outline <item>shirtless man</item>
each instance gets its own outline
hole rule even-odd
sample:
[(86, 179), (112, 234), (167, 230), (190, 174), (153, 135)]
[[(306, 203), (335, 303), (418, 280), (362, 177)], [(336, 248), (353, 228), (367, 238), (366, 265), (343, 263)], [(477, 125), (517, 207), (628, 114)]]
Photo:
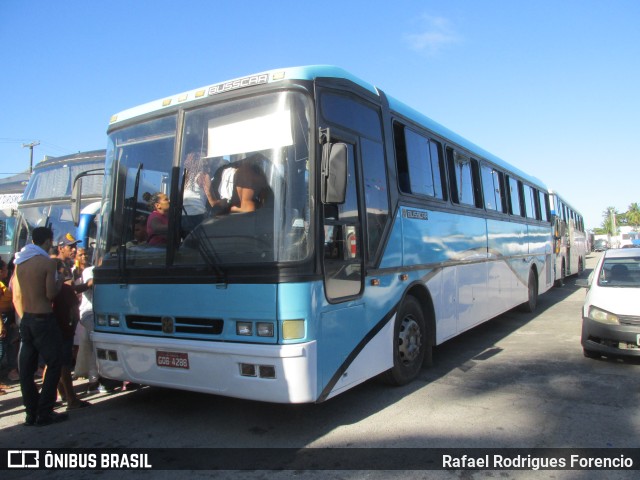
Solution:
[[(53, 232), (48, 227), (36, 227), (32, 233), (33, 244), (28, 245), (16, 254), (15, 263), (16, 267), (13, 282), (13, 301), (16, 312), (22, 319), (19, 326), (21, 341), (19, 359), (20, 380), (23, 402), (26, 408), (25, 426), (37, 425), (42, 426), (66, 420), (69, 415), (56, 413), (53, 409), (56, 398), (56, 391), (61, 371), (62, 335), (52, 311), (52, 302), (61, 287), (62, 278), (57, 279), (56, 260), (50, 258), (48, 252), (53, 242)], [(38, 366), (38, 356), (43, 358), (47, 366), (47, 371), (39, 394), (34, 381), (34, 374)]]

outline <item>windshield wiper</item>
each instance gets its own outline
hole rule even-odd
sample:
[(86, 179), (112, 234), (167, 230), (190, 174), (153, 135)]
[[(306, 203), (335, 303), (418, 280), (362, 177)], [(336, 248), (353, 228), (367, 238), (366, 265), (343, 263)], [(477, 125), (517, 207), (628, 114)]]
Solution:
[(134, 186), (132, 211), (131, 226), (132, 232), (134, 232), (135, 228), (137, 213), (137, 200), (139, 192), (139, 187), (141, 172), (144, 164), (140, 163), (137, 170)]
[[(143, 169), (143, 164), (139, 163), (136, 174), (134, 185), (133, 197), (125, 200), (125, 214), (129, 212), (131, 224), (131, 232), (135, 231), (135, 225), (137, 214), (137, 202), (141, 173)], [(127, 250), (125, 240), (125, 234), (129, 219), (125, 215), (120, 238), (120, 255), (118, 255), (119, 265), (119, 273), (122, 283), (124, 280), (124, 276), (126, 269)], [(127, 203), (130, 203), (130, 211), (127, 210)]]

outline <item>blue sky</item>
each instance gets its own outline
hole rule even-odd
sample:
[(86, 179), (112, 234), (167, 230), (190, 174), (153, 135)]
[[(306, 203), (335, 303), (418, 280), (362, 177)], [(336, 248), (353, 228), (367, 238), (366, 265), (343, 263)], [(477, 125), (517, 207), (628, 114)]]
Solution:
[(34, 164), (46, 155), (57, 156), (105, 147), (107, 122), (113, 113), (159, 98), (231, 78), (274, 68), (311, 64), (331, 64), (341, 66), (519, 168), (543, 180), (583, 213), (588, 228), (601, 225), (603, 211), (610, 205), (624, 213), (631, 202), (640, 202), (640, 148), (640, 2), (636, 0), (394, 0), (325, 0), (319, 3), (296, 0), (226, 2), (210, 0), (95, 0), (0, 0), (0, 91), (3, 97), (0, 112), (0, 178), (23, 171), (29, 167), (29, 149), (21, 146), (36, 140), (42, 142), (34, 150)]

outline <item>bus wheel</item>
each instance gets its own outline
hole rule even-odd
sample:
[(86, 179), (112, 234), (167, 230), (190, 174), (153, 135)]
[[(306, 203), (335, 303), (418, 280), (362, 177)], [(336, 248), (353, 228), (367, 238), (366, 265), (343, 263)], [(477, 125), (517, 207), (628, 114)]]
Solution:
[(535, 311), (537, 304), (538, 291), (537, 278), (534, 269), (531, 269), (529, 273), (528, 286), (528, 300), (524, 303), (520, 305), (520, 310), (529, 313), (531, 313)]
[[(394, 326), (393, 367), (383, 374), (383, 380), (387, 383), (393, 385), (404, 385), (413, 380), (419, 373), (425, 359), (426, 350), (431, 348), (426, 331), (423, 311), (418, 301), (412, 296), (407, 296), (398, 310)], [(429, 359), (432, 353), (429, 352)]]
[(559, 279), (555, 281), (554, 286), (557, 287), (563, 287), (564, 285), (564, 280), (566, 276), (566, 269), (565, 265), (564, 260), (563, 260), (561, 268), (561, 274)]
[(579, 258), (578, 267), (578, 276), (582, 275), (582, 274), (584, 271), (584, 262), (582, 257)]

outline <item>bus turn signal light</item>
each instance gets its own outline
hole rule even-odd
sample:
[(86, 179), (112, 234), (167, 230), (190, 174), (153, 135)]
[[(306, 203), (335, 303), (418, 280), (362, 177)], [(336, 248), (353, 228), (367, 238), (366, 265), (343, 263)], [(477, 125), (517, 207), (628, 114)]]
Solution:
[(287, 320), (283, 321), (283, 340), (301, 339), (305, 337), (305, 321), (302, 319), (298, 320)]

